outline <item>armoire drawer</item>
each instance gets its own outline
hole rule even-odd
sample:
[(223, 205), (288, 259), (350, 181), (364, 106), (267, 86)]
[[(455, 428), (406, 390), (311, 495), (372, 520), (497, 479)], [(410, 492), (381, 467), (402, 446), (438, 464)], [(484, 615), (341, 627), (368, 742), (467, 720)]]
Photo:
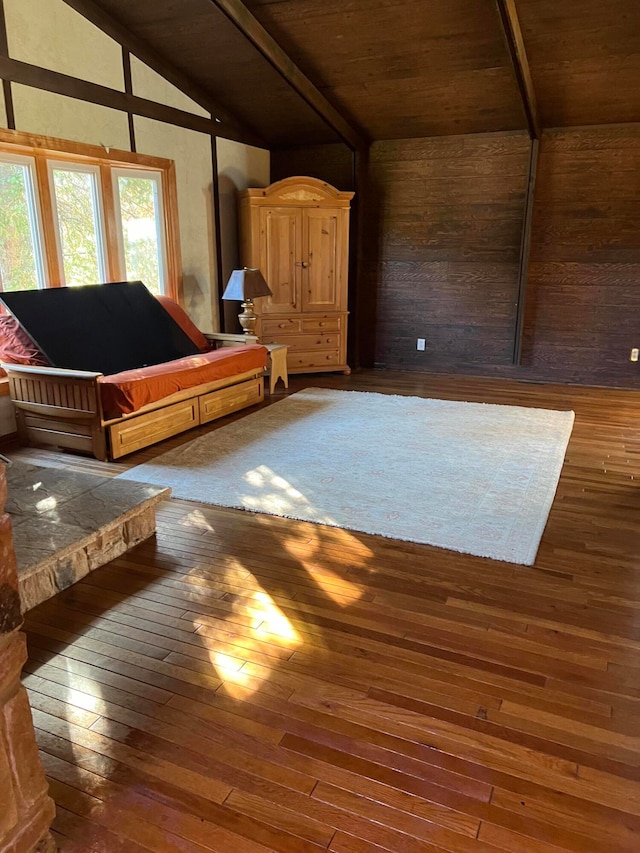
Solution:
[(289, 348), (289, 352), (303, 351), (317, 349), (330, 349), (339, 348), (341, 343), (341, 337), (340, 333), (330, 333), (326, 334), (290, 335), (280, 337), (276, 336), (270, 338), (266, 336), (262, 338), (261, 343), (285, 343)]
[(302, 330), (304, 333), (325, 332), (338, 332), (340, 329), (340, 317), (328, 317), (308, 318), (302, 318)]
[(319, 367), (329, 365), (340, 365), (340, 355), (339, 350), (319, 350), (293, 351), (289, 351), (287, 361), (289, 369)]
[(278, 342), (282, 335), (297, 334), (302, 332), (302, 318), (262, 318), (261, 323), (261, 339), (266, 343)]

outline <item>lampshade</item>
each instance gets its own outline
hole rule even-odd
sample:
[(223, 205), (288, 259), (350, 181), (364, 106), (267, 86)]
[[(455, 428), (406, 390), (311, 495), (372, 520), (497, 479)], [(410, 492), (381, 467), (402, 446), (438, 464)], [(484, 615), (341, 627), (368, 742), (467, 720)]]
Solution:
[(260, 270), (256, 268), (244, 268), (232, 272), (222, 297), (225, 300), (235, 300), (244, 302), (251, 301), (257, 297), (268, 296), (272, 293)]

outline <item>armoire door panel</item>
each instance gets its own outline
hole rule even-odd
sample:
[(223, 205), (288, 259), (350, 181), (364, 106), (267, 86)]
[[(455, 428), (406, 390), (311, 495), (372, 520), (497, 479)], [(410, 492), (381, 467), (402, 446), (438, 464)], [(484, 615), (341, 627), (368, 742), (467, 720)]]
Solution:
[(286, 208), (269, 208), (260, 210), (261, 270), (272, 292), (272, 296), (260, 299), (259, 306), (260, 313), (287, 313), (301, 311), (301, 274), (304, 268), (296, 263), (300, 260), (302, 248), (302, 219), (298, 210)]
[(303, 243), (307, 251), (307, 266), (303, 268), (302, 285), (302, 306), (304, 311), (327, 310), (340, 310), (339, 268), (340, 258), (338, 251), (339, 238), (338, 233), (338, 212), (311, 208), (303, 211), (304, 216)]

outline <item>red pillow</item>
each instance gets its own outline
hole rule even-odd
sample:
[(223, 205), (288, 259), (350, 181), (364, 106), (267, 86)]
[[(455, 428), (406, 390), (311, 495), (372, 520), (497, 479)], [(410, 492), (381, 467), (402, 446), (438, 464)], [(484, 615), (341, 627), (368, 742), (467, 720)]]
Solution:
[(202, 352), (208, 352), (212, 347), (203, 334), (192, 321), (186, 312), (181, 306), (168, 296), (160, 295), (155, 297), (179, 326), (182, 330)]
[(50, 366), (49, 362), (33, 341), (12, 316), (3, 314), (0, 318), (0, 362), (40, 366)]

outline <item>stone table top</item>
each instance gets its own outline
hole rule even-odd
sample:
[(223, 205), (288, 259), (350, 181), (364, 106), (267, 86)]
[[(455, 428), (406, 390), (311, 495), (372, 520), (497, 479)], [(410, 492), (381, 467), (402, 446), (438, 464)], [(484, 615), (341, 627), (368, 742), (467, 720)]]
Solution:
[(19, 577), (36, 569), (42, 562), (83, 547), (117, 520), (121, 523), (140, 512), (141, 507), (152, 506), (170, 494), (170, 489), (148, 484), (41, 466), (15, 461), (6, 470), (8, 489), (6, 510), (12, 518), (14, 542)]

